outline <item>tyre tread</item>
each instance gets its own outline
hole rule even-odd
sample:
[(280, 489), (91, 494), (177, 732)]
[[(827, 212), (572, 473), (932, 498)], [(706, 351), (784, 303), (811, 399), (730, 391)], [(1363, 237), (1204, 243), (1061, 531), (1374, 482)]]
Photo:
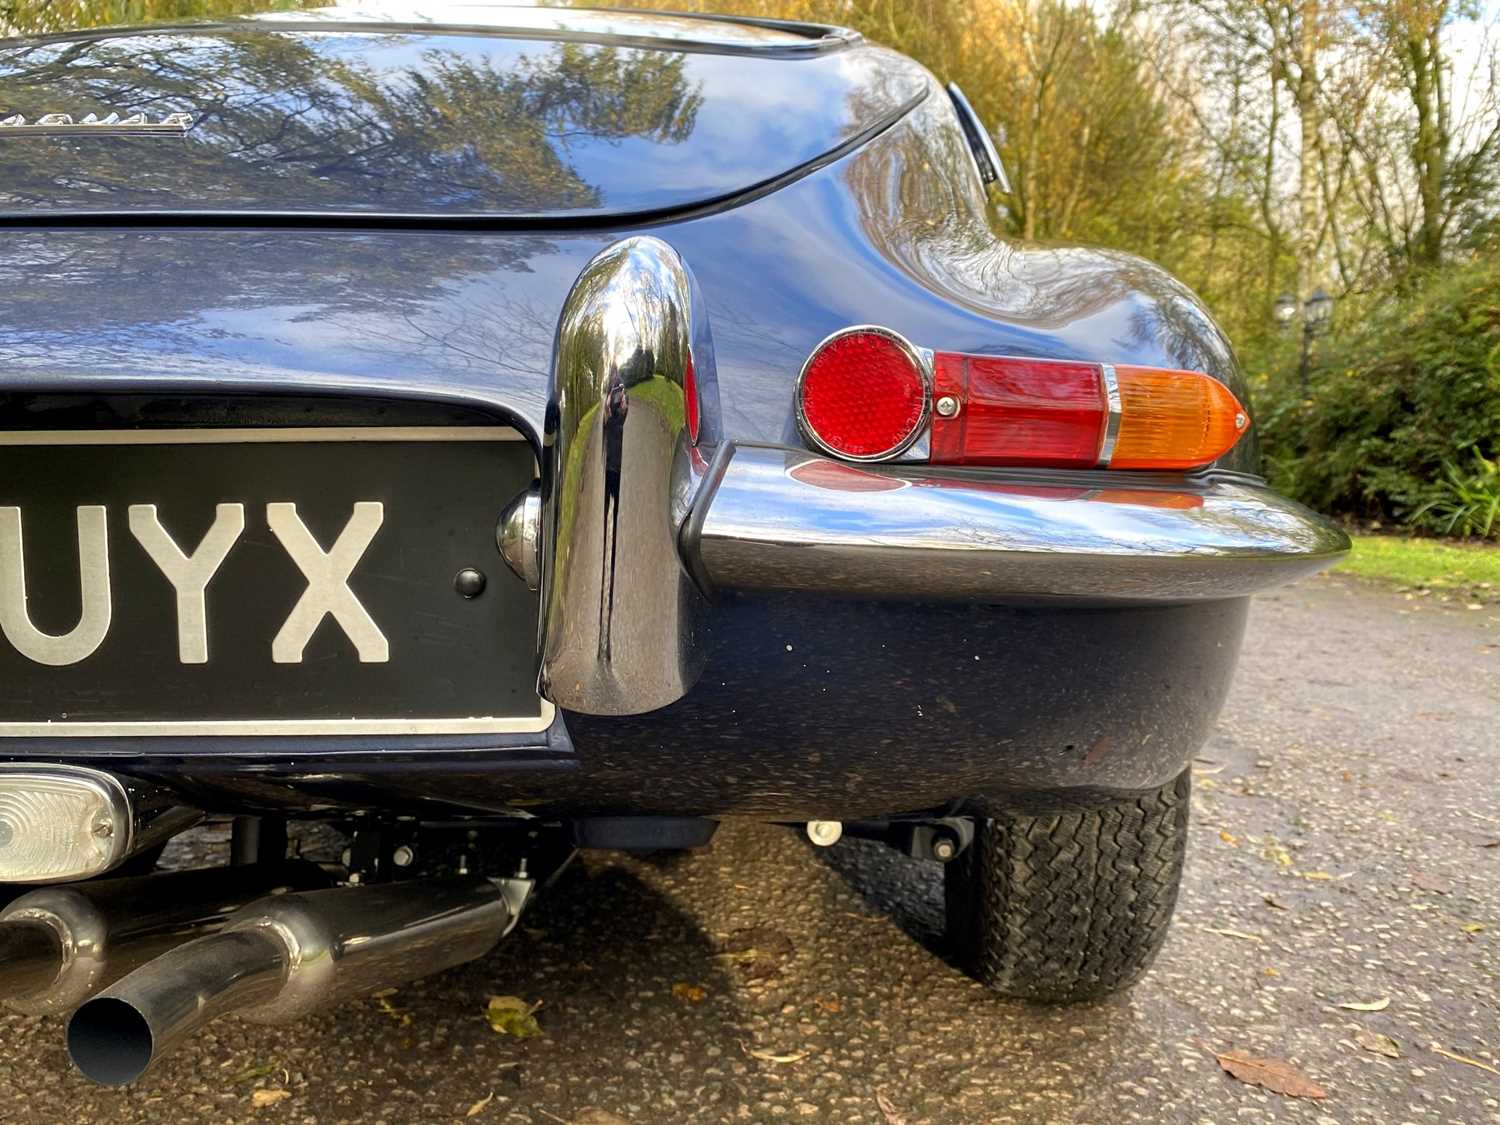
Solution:
[(1039, 815), (1013, 813), (978, 823), (974, 843), (946, 869), (949, 930), (965, 969), (1000, 994), (1041, 1002), (1073, 1002), (1101, 997), (1128, 987), (1148, 968), (1164, 940), (1174, 911), (1183, 867), (1191, 776), (1186, 770), (1176, 780), (1137, 799), (1100, 808)]

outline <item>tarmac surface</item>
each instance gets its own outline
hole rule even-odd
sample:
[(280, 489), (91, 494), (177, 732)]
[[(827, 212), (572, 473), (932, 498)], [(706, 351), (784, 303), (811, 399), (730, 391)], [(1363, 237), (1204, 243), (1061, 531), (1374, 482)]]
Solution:
[[(53, 1122), (518, 1122), (605, 1125), (700, 1121), (1115, 1123), (1119, 1122), (1500, 1123), (1500, 604), (1477, 608), (1324, 577), (1257, 600), (1239, 676), (1216, 733), (1197, 761), (1188, 871), (1173, 933), (1154, 969), (1130, 994), (1086, 1007), (1039, 1009), (995, 999), (947, 964), (941, 940), (941, 869), (859, 841), (817, 851), (791, 830), (730, 822), (706, 852), (644, 859), (597, 854), (573, 870), (495, 953), (475, 964), (285, 1028), (222, 1020), (125, 1091), (91, 1087), (67, 1062), (61, 1020), (0, 1014), (0, 1122)], [(1288, 1063), (1327, 1097), (1294, 1099), (1229, 1077), (1214, 1056), (1235, 1050)], [(536, 1002), (537, 1036), (521, 1039), (491, 1030), (484, 1011), (492, 994)], [(220, 850), (224, 833), (205, 830), (187, 849)]]

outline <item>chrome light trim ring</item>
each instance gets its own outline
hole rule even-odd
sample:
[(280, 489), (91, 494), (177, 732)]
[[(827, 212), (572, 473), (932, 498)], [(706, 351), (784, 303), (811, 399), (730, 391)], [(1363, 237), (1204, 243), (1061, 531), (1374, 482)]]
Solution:
[[(898, 332), (876, 325), (863, 324), (846, 327), (826, 336), (813, 348), (799, 371), (794, 388), (794, 409), (799, 432), (814, 450), (844, 461), (868, 463), (893, 460), (909, 449), (918, 438), (927, 433), (931, 421), (933, 394), (932, 352), (916, 346)], [(918, 417), (912, 428), (898, 443), (879, 453), (864, 455), (849, 454), (832, 447), (820, 437), (805, 415), (803, 390), (806, 376), (813, 362), (823, 349), (838, 339), (855, 334), (874, 334), (889, 340), (899, 347), (917, 370), (922, 387), (923, 399)]]
[(1117, 444), (1122, 412), (1122, 404), (1116, 368), (1113, 364), (1104, 363), (1100, 365), (1102, 381), (1107, 403), (1107, 414), (1104, 431), (1101, 438), (1097, 462), (1098, 468), (1108, 468)]

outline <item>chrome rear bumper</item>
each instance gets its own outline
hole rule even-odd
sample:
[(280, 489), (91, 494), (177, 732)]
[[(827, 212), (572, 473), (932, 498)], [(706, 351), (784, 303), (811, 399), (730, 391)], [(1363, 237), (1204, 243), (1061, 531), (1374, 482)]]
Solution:
[(499, 545), (510, 566), (543, 591), (541, 694), (568, 712), (629, 716), (668, 706), (685, 696), (702, 674), (715, 590), (799, 591), (924, 602), (955, 600), (996, 604), (1028, 598), (1129, 605), (1231, 600), (1318, 571), (1349, 549), (1347, 537), (1327, 521), (1243, 476), (965, 470), (907, 462), (857, 466), (782, 446), (734, 446), (722, 431), (712, 333), (692, 272), (673, 248), (655, 237), (634, 237), (615, 244), (590, 261), (571, 290), (559, 325), (539, 487), (509, 507)]
[(1000, 600), (1035, 597), (1137, 602), (1213, 600), (1244, 596), (1322, 570), (1350, 549), (1348, 537), (1326, 519), (1246, 478), (1209, 475), (1188, 479), (1114, 474), (1004, 474), (919, 465), (853, 466), (805, 452), (745, 445), (732, 450), (712, 494), (704, 497), (684, 530), (684, 548), (709, 584), (720, 589), (774, 589), (910, 599)]

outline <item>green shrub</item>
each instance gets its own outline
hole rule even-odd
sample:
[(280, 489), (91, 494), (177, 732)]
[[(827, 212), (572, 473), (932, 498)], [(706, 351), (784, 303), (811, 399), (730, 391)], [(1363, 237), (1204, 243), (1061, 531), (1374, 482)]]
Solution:
[[(1496, 535), (1500, 521), (1482, 518), (1497, 479), (1482, 467), (1500, 456), (1500, 252), (1446, 270), (1428, 280), (1414, 295), (1340, 310), (1336, 332), (1317, 344), (1318, 357), (1303, 395), (1289, 341), (1272, 371), (1257, 376), (1257, 423), (1265, 452), (1267, 473), (1278, 488), (1314, 507), (1337, 514), (1399, 521), (1444, 534)], [(1472, 473), (1457, 466), (1477, 466)]]
[(1419, 526), (1430, 526), (1447, 535), (1455, 535), (1461, 538), (1487, 538), (1500, 529), (1500, 461), (1490, 460), (1474, 450), (1474, 469), (1467, 474), (1451, 462), (1445, 463), (1443, 477), (1435, 487), (1437, 494), (1410, 514), (1410, 521)]

